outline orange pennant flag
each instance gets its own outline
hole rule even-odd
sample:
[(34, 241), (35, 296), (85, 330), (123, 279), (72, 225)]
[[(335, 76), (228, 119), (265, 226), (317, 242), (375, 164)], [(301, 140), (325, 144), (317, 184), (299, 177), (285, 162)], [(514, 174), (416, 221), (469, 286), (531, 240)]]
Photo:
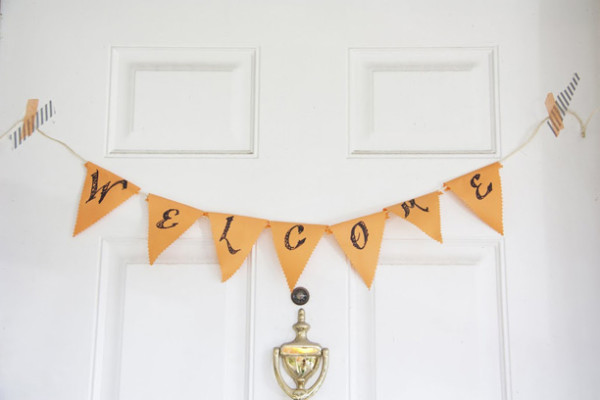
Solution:
[(350, 261), (353, 267), (359, 274), (367, 286), (371, 287), (374, 277), (379, 255), (382, 240), (386, 217), (385, 211), (337, 224), (330, 228), (334, 235), (336, 240)]
[(414, 199), (388, 207), (387, 209), (397, 215), (414, 224), (425, 233), (438, 242), (442, 243), (441, 227), (440, 208), (439, 197), (442, 193), (437, 191)]
[(230, 278), (240, 267), (246, 258), (260, 234), (267, 225), (267, 221), (243, 216), (217, 213), (208, 213), (214, 240), (221, 269), (223, 282)]
[(270, 222), (271, 226), (275, 248), (288, 284), (291, 292), (293, 290), (311, 255), (316, 246), (325, 232), (326, 226), (322, 225), (301, 224), (280, 222)]
[(188, 229), (197, 220), (203, 215), (202, 211), (186, 205), (151, 194), (147, 196), (148, 208), (148, 248), (150, 264), (153, 264), (159, 255)]
[(452, 191), (476, 214), (491, 227), (503, 235), (503, 212), (501, 180), (499, 170), (503, 165), (498, 162), (472, 172), (445, 183), (446, 189)]
[(87, 173), (80, 200), (77, 218), (73, 234), (75, 236), (99, 220), (132, 196), (138, 193), (140, 188), (124, 179), (90, 162), (85, 162)]

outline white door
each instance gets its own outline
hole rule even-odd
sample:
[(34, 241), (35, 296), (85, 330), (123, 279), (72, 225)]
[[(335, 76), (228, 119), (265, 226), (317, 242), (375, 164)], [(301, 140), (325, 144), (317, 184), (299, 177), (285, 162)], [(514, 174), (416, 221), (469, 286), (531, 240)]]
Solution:
[[(563, 91), (576, 72), (581, 78), (571, 103), (571, 109), (586, 117), (600, 101), (598, 37), (600, 4), (592, 0), (552, 2), (335, 1), (107, 1), (101, 2), (4, 0), (0, 6), (0, 125), (4, 130), (23, 115), (26, 99), (52, 100), (56, 112), (42, 130), (67, 143), (82, 156), (153, 193), (205, 210), (283, 221), (332, 224), (380, 211), (384, 207), (439, 189), (445, 181), (499, 160), (522, 143), (545, 114), (544, 95)], [(329, 373), (316, 399), (599, 399), (600, 295), (599, 120), (591, 121), (587, 139), (580, 138), (574, 118), (566, 117), (566, 129), (556, 140), (546, 126), (529, 146), (506, 162), (502, 168), (505, 236), (496, 234), (449, 193), (441, 198), (444, 245), (431, 240), (417, 228), (394, 216), (387, 221), (374, 287), (368, 291), (330, 234), (322, 238), (299, 281), (312, 295), (305, 309), (312, 328), (308, 337), (331, 349)], [(240, 271), (222, 284), (208, 222), (204, 217), (149, 267), (147, 259), (147, 210), (143, 195), (134, 197), (77, 237), (71, 236), (85, 170), (65, 148), (36, 134), (15, 149), (9, 137), (0, 141), (0, 400), (284, 399), (271, 370), (272, 348), (292, 339), (296, 313), (267, 228)]]

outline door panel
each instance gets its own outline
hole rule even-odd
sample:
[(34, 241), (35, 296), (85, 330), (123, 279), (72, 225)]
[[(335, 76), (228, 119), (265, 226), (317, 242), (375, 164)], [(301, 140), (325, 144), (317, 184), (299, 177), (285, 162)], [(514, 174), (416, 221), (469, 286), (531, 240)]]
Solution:
[(471, 398), (504, 399), (509, 391), (508, 374), (509, 349), (507, 340), (504, 268), (502, 260), (502, 241), (472, 239), (461, 241), (448, 241), (443, 245), (427, 240), (388, 239), (384, 241), (377, 274), (378, 285), (367, 294), (361, 290), (360, 283), (354, 282), (350, 290), (351, 305), (349, 331), (353, 333), (351, 342), (353, 391), (357, 398), (393, 399), (398, 398), (433, 398), (458, 399)]
[(167, 397), (190, 399), (202, 397), (207, 392), (223, 399), (235, 399), (243, 397), (248, 387), (247, 367), (253, 344), (251, 317), (253, 304), (251, 293), (253, 283), (252, 268), (246, 264), (238, 279), (221, 285), (216, 256), (212, 242), (181, 238), (162, 255), (161, 262), (150, 266), (147, 261), (147, 242), (142, 239), (114, 239), (103, 241), (101, 255), (97, 336), (94, 356), (93, 399), (159, 399)]
[[(325, 0), (232, 2), (179, 0), (167, 3), (155, 1), (101, 2), (4, 0), (0, 24), (0, 126), (7, 128), (22, 114), (26, 99), (52, 100), (57, 112), (44, 128), (90, 160), (151, 192), (204, 210), (253, 216), (272, 220), (332, 224), (376, 212), (388, 206), (441, 188), (443, 182), (495, 161), (518, 147), (545, 115), (545, 93), (562, 91), (575, 71), (583, 78), (572, 101), (573, 110), (586, 117), (600, 101), (598, 37), (600, 5), (592, 0), (574, 2), (410, 2)], [(451, 194), (441, 197), (444, 245), (434, 243), (415, 227), (394, 216), (387, 221), (379, 268), (371, 291), (365, 287), (330, 234), (322, 238), (298, 283), (312, 292), (306, 308), (312, 339), (331, 349), (330, 373), (316, 398), (369, 399), (596, 399), (600, 391), (596, 358), (600, 328), (599, 254), (600, 138), (597, 119), (591, 122), (586, 140), (579, 138), (575, 121), (568, 116), (565, 131), (556, 140), (546, 127), (524, 151), (505, 162), (502, 170), (506, 237), (500, 237)], [(209, 223), (204, 217), (150, 267), (146, 263), (147, 209), (143, 196), (136, 196), (75, 238), (71, 237), (84, 173), (78, 160), (56, 144), (36, 134), (14, 150), (8, 138), (0, 143), (0, 399), (122, 399), (150, 398), (283, 399), (271, 368), (271, 348), (291, 339), (296, 313), (267, 228), (261, 236), (247, 261), (227, 283), (220, 283)]]
[(392, 48), (388, 49), (351, 49), (349, 53), (349, 134), (350, 156), (403, 156), (466, 155), (488, 157), (496, 155), (498, 150), (497, 141), (497, 82), (496, 63), (497, 53), (494, 48)]
[(255, 49), (216, 48), (186, 48), (114, 47), (111, 51), (111, 89), (107, 153), (111, 156), (144, 156), (148, 157), (165, 156), (172, 157), (254, 155), (256, 139), (256, 75), (257, 55)]

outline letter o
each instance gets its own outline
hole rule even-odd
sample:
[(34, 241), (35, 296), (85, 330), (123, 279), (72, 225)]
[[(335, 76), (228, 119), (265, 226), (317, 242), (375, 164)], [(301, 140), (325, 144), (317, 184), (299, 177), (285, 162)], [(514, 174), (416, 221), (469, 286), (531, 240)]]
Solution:
[[(366, 246), (368, 241), (368, 237), (369, 235), (367, 227), (364, 221), (360, 221), (354, 225), (351, 230), (351, 236), (350, 238), (352, 243), (354, 247), (360, 250), (364, 249)], [(358, 241), (360, 240), (360, 232), (356, 232), (357, 227), (358, 227), (362, 230), (364, 238), (364, 242), (361, 247)]]

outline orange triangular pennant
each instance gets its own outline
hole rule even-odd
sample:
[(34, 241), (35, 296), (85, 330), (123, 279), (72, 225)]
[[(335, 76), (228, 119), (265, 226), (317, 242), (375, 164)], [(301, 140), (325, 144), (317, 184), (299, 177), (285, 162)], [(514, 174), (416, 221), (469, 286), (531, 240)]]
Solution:
[(499, 161), (478, 170), (471, 172), (460, 177), (445, 183), (446, 189), (452, 191), (476, 214), (491, 227), (503, 235), (503, 212), (501, 180), (499, 170), (502, 166)]
[(326, 226), (320, 225), (303, 224), (279, 222), (270, 222), (275, 247), (290, 290), (293, 290), (309, 259), (314, 249), (325, 232)]
[(186, 205), (151, 194), (149, 194), (146, 200), (148, 201), (148, 250), (150, 264), (153, 264), (159, 255), (188, 229), (197, 220), (203, 215), (202, 211)]
[(413, 199), (397, 204), (387, 208), (388, 210), (412, 223), (432, 238), (442, 243), (441, 227), (440, 208), (439, 197), (442, 193), (438, 191)]
[(85, 165), (87, 172), (80, 200), (77, 218), (74, 230), (73, 236), (78, 234), (93, 224), (106, 215), (133, 195), (139, 192), (140, 188), (124, 179), (90, 162), (86, 162)]
[(253, 218), (229, 214), (213, 213), (208, 214), (210, 221), (214, 240), (221, 269), (223, 282), (230, 278), (240, 267), (248, 255), (259, 235), (267, 225), (267, 221)]
[(379, 255), (385, 223), (386, 215), (385, 211), (378, 213), (348, 221), (330, 227), (338, 243), (350, 261), (353, 267), (359, 274), (367, 286), (371, 287), (374, 277)]

